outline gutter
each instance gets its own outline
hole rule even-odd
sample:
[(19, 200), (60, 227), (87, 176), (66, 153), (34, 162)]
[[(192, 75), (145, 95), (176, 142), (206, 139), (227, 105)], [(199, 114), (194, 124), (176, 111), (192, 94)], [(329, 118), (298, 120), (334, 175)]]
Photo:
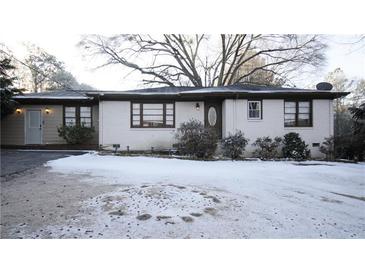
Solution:
[(180, 100), (194, 100), (207, 98), (226, 99), (334, 99), (344, 97), (351, 93), (347, 92), (324, 92), (320, 91), (316, 92), (251, 92), (242, 92), (236, 91), (234, 92), (203, 92), (195, 93), (191, 92), (187, 93), (182, 92), (180, 93), (153, 93), (149, 94), (143, 93), (127, 93), (105, 94), (91, 95), (100, 100), (115, 100), (152, 99), (167, 100), (171, 99)]
[(64, 96), (28, 96), (16, 95), (18, 96), (14, 96), (13, 99), (44, 99), (51, 100), (49, 99), (56, 100), (71, 100), (75, 99), (76, 100), (88, 100), (92, 99), (91, 97), (83, 96), (68, 96), (70, 97)]

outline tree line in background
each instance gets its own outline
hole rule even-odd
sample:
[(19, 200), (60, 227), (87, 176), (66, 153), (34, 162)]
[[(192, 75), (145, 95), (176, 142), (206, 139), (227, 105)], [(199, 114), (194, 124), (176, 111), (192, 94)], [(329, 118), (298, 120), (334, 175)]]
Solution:
[(0, 60), (10, 60), (10, 62), (13, 67), (12, 74), (16, 76), (13, 80), (15, 86), (21, 87), (25, 92), (36, 92), (59, 89), (80, 90), (89, 90), (94, 89), (92, 86), (78, 82), (74, 75), (67, 70), (64, 62), (59, 60), (56, 56), (50, 54), (43, 49), (33, 44), (29, 44), (25, 46), (27, 51), (26, 57), (23, 59), (18, 59), (4, 46), (0, 48)]
[(35, 92), (59, 89), (82, 90), (89, 90), (94, 88), (85, 84), (79, 83), (73, 75), (65, 69), (65, 64), (54, 56), (48, 53), (42, 49), (34, 45), (28, 45), (27, 48), (28, 53), (24, 60), (17, 59), (4, 45), (0, 44), (0, 78), (1, 112), (1, 119), (9, 114), (13, 113), (18, 104), (13, 98), (13, 96), (21, 94), (24, 92)]
[(23, 90), (15, 87), (14, 84), (16, 77), (12, 74), (15, 69), (15, 65), (12, 65), (11, 59), (7, 58), (3, 58), (5, 59), (0, 59), (0, 88), (1, 96), (0, 100), (1, 106), (0, 105), (1, 111), (1, 119), (14, 111), (17, 105), (17, 102), (11, 98), (15, 95), (21, 94)]
[(350, 92), (350, 94), (344, 98), (339, 98), (334, 101), (334, 111), (335, 115), (334, 120), (334, 136), (327, 140), (322, 149), (327, 154), (329, 159), (339, 158), (363, 161), (365, 152), (365, 83), (365, 79), (349, 80), (341, 68), (337, 68), (327, 76), (326, 81), (333, 83), (333, 91), (341, 91)]

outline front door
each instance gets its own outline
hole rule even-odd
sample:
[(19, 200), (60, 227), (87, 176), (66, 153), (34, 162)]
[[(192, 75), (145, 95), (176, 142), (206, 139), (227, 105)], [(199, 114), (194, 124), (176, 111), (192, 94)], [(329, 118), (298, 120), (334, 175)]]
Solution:
[(206, 127), (214, 129), (217, 134), (219, 138), (222, 138), (222, 102), (220, 101), (207, 101), (206, 100), (204, 110), (205, 108), (205, 127)]
[(41, 144), (42, 142), (42, 127), (41, 114), (41, 110), (27, 110), (26, 113), (26, 119), (25, 123), (26, 133), (26, 144)]

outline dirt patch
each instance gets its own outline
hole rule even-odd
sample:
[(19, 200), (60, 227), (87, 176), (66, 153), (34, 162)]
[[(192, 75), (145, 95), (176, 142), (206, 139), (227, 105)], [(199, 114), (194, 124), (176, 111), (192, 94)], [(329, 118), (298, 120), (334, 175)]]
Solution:
[(175, 222), (171, 221), (167, 221), (166, 220), (165, 225), (170, 224), (175, 224)]
[(113, 215), (120, 216), (126, 215), (124, 214), (126, 213), (121, 210), (119, 210), (117, 211), (109, 212), (109, 215)]
[(302, 166), (333, 166), (335, 165), (320, 163), (293, 163), (293, 165)]
[(331, 193), (342, 196), (350, 198), (359, 200), (364, 201), (365, 201), (365, 197), (360, 196), (356, 196), (352, 195), (339, 193), (333, 192), (331, 192)]
[(169, 219), (173, 217), (170, 216), (156, 216), (157, 221), (159, 221), (165, 219)]
[(204, 209), (204, 212), (211, 215), (216, 215), (218, 211), (217, 209), (210, 207), (208, 207)]
[(204, 214), (200, 213), (190, 213), (191, 216), (198, 217), (200, 217)]
[(149, 214), (143, 214), (136, 217), (138, 220), (147, 220), (151, 218), (152, 216)]
[(338, 200), (332, 199), (325, 197), (321, 197), (321, 201), (333, 203), (337, 203), (340, 204), (344, 202)]
[(205, 196), (205, 198), (212, 199), (213, 202), (217, 203), (221, 203), (221, 201), (217, 198), (214, 196)]
[(182, 189), (186, 189), (186, 187), (184, 186), (176, 185), (172, 184), (168, 184), (168, 186), (177, 187), (175, 188)]
[(185, 222), (190, 223), (194, 221), (194, 219), (192, 217), (188, 216), (182, 216), (181, 219)]

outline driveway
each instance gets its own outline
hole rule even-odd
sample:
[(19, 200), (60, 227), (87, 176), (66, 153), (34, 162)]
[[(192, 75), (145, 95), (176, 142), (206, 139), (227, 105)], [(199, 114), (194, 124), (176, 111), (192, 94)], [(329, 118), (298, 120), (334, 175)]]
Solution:
[(1, 149), (1, 177), (9, 176), (15, 174), (26, 171), (26, 170), (30, 170), (42, 165), (48, 161), (57, 159), (73, 155), (80, 155), (85, 152), (79, 151), (57, 151), (23, 150), (5, 149)]

